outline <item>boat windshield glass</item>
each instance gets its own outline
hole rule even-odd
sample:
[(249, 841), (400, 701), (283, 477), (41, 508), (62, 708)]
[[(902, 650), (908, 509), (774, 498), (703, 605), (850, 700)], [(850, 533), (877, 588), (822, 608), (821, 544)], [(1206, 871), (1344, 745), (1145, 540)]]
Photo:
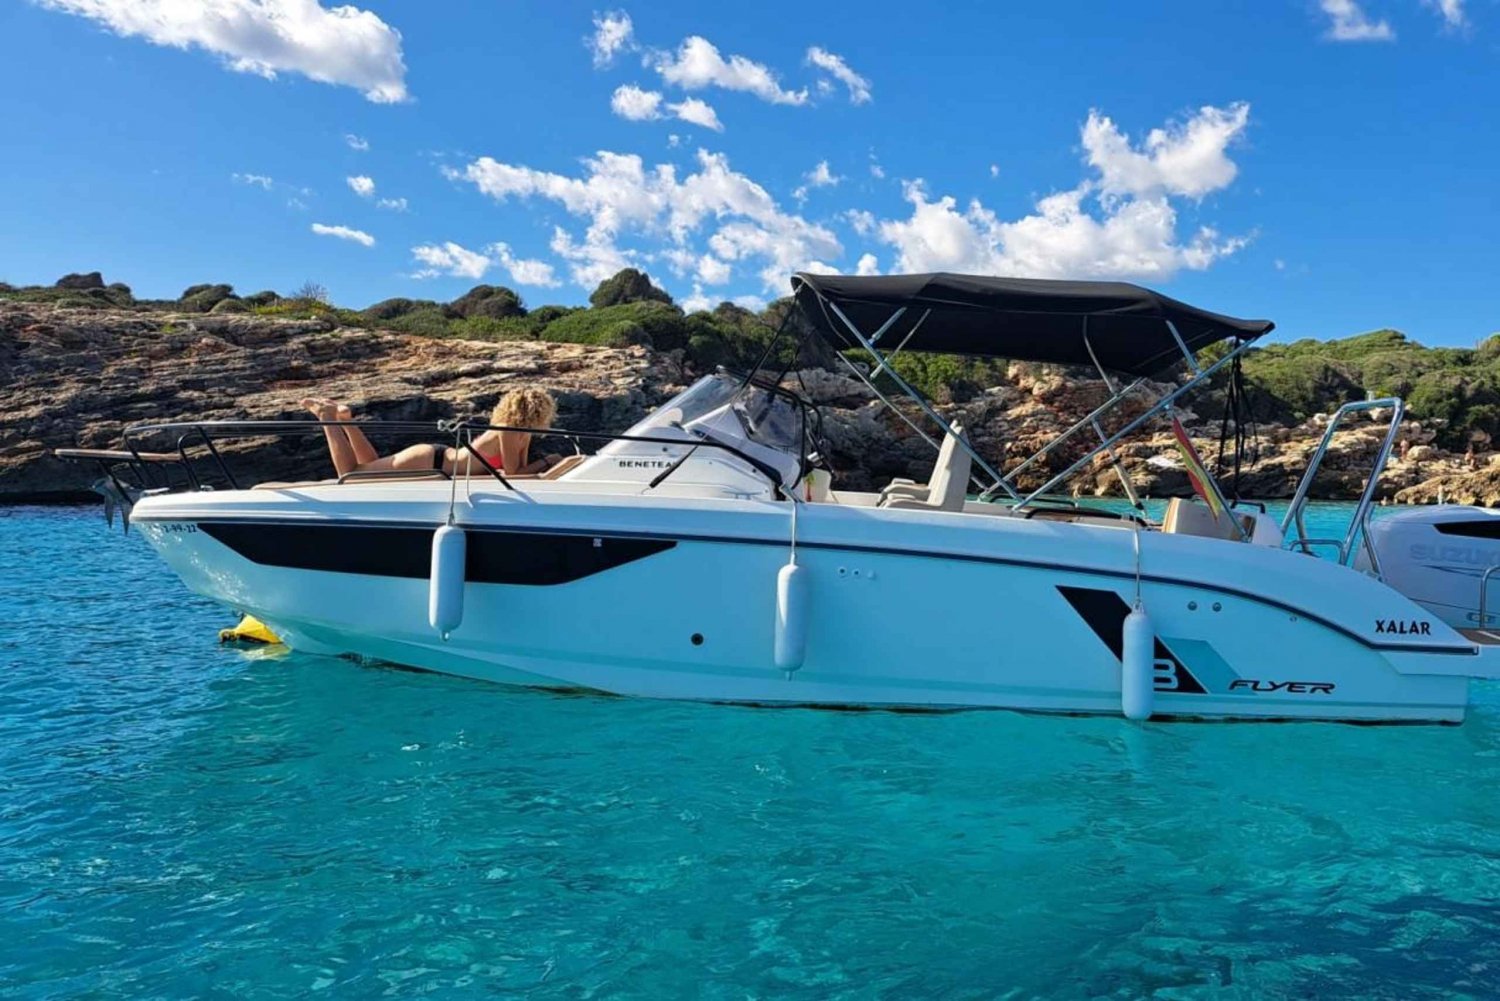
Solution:
[(722, 371), (703, 378), (659, 408), (631, 430), (630, 434), (648, 436), (672, 429), (685, 430), (694, 425), (722, 436), (726, 429), (726, 420), (738, 426), (740, 435), (752, 442), (802, 459), (804, 438), (804, 417), (802, 404), (793, 396)]

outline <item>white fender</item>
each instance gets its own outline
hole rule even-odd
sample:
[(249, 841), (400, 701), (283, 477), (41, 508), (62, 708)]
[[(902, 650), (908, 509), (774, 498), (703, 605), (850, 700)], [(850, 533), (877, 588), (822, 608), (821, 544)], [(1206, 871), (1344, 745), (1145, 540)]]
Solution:
[(801, 667), (805, 658), (809, 600), (808, 585), (808, 570), (789, 562), (780, 569), (777, 579), (774, 643), (774, 661), (777, 668), (787, 672), (795, 671)]
[(434, 534), (432, 548), (429, 595), (429, 623), (445, 639), (462, 622), (466, 559), (466, 534), (462, 528), (450, 524), (439, 527)]
[(1153, 710), (1154, 690), (1154, 656), (1155, 640), (1153, 624), (1144, 609), (1138, 606), (1126, 616), (1123, 625), (1121, 702), (1124, 716), (1131, 720), (1144, 720), (1149, 718)]

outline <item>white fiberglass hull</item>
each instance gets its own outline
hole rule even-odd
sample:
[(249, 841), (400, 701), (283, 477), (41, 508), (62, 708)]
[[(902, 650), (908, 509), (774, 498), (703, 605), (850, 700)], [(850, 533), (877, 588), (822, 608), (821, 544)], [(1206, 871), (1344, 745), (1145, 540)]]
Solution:
[(518, 685), (595, 689), (620, 695), (765, 704), (945, 708), (978, 707), (1118, 715), (1122, 709), (1119, 629), (1136, 593), (1136, 542), (1140, 545), (1141, 597), (1157, 637), (1154, 709), (1158, 717), (1460, 722), (1471, 677), (1495, 676), (1492, 660), (1401, 594), (1360, 573), (1292, 552), (1215, 540), (1045, 521), (812, 504), (800, 506), (797, 558), (809, 584), (805, 662), (792, 674), (775, 669), (772, 655), (777, 572), (788, 560), (791, 525), (786, 502), (629, 496), (567, 491), (560, 482), (522, 494), (480, 490), (456, 509), (471, 546), (462, 622), (445, 642), (428, 624), (428, 541), (447, 516), (447, 485), (423, 484), (165, 495), (141, 501), (132, 521), (194, 590), (261, 618), (298, 649), (369, 657), (441, 672)]

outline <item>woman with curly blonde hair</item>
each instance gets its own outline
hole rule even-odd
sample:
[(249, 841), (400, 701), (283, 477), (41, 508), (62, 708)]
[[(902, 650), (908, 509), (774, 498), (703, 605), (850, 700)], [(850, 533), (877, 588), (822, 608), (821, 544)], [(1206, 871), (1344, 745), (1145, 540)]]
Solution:
[[(560, 455), (550, 454), (531, 462), (529, 458), (532, 431), (549, 429), (556, 414), (556, 403), (548, 392), (528, 386), (507, 393), (494, 408), (490, 423), (511, 430), (487, 430), (474, 439), (473, 445), (490, 467), (511, 476), (535, 476), (562, 462)], [(442, 443), (412, 445), (386, 457), (380, 457), (361, 429), (352, 425), (323, 427), (336, 471), (341, 478), (351, 472), (407, 471), (429, 469), (440, 470), (449, 475), (486, 472), (474, 465), (472, 453)], [(307, 398), (301, 404), (322, 421), (352, 421), (351, 408), (325, 399)]]

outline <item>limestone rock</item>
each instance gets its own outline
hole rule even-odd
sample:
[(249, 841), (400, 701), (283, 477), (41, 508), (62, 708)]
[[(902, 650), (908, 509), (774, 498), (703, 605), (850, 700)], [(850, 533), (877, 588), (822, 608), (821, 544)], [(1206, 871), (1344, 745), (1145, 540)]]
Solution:
[[(0, 412), (0, 501), (88, 499), (95, 468), (52, 458), (48, 450), (61, 446), (117, 448), (122, 428), (133, 423), (194, 420), (299, 418), (299, 398), (313, 394), (348, 401), (362, 418), (434, 422), (460, 414), (486, 415), (510, 385), (535, 384), (551, 390), (563, 401), (558, 425), (584, 430), (621, 431), (679, 388), (676, 368), (641, 348), (611, 349), (528, 341), (494, 343), (428, 338), (336, 326), (329, 320), (292, 320), (236, 313), (133, 312), (71, 309), (54, 303), (0, 302), (0, 380), (7, 388)], [(311, 435), (226, 441), (220, 447), (241, 482), (331, 476), (332, 468), (320, 437)], [(572, 451), (565, 442), (552, 442), (548, 449)], [(377, 447), (412, 444), (376, 439)]]

